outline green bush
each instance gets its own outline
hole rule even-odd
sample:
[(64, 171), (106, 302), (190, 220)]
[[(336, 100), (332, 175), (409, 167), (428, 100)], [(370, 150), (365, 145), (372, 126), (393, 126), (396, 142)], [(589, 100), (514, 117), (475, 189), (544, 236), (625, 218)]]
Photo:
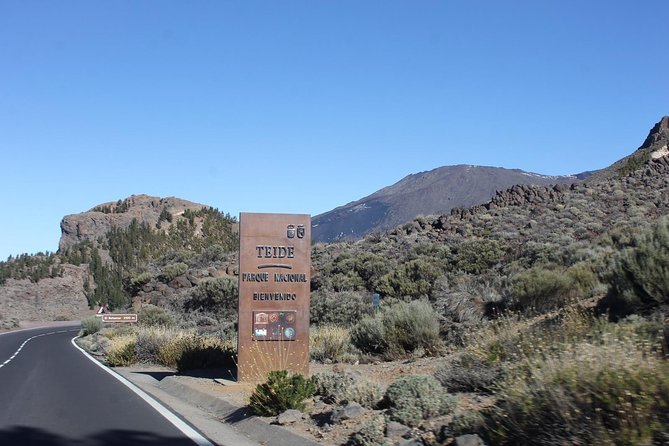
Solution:
[(363, 406), (371, 408), (375, 406), (380, 400), (382, 396), (381, 390), (379, 386), (361, 377), (356, 377), (350, 374), (343, 372), (336, 371), (334, 372), (326, 372), (315, 375), (316, 389), (316, 394), (321, 396), (325, 402), (332, 404), (345, 404), (349, 402), (356, 402)]
[(312, 325), (323, 324), (327, 324), (345, 326), (349, 326), (356, 323), (366, 316), (371, 315), (373, 310), (369, 293), (361, 292), (337, 292), (325, 290), (320, 290), (312, 293), (310, 309), (310, 320)]
[(388, 387), (384, 396), (384, 402), (388, 407), (388, 414), (389, 418), (406, 425), (414, 427), (424, 420), (451, 412), (456, 404), (456, 399), (447, 393), (436, 379), (431, 376), (412, 375), (400, 378)]
[(313, 378), (306, 378), (302, 375), (298, 374), (291, 374), (285, 370), (269, 372), (267, 382), (258, 385), (250, 397), (249, 407), (255, 414), (263, 416), (275, 416), (289, 409), (295, 409), (303, 411), (305, 407), (304, 401), (315, 393), (315, 383)]
[(427, 257), (423, 257), (414, 259), (400, 265), (393, 271), (380, 278), (378, 285), (378, 291), (384, 295), (396, 297), (403, 297), (408, 296), (416, 298), (428, 296), (432, 291), (436, 281), (442, 273), (435, 260)]
[(228, 277), (221, 277), (203, 281), (196, 287), (192, 290), (190, 299), (184, 303), (186, 311), (204, 310), (215, 314), (222, 319), (229, 319), (236, 315), (238, 299), (238, 280)]
[(138, 314), (138, 324), (141, 326), (155, 327), (153, 326), (168, 327), (173, 327), (176, 323), (174, 317), (164, 309), (150, 304), (146, 304), (139, 309)]
[(500, 262), (503, 252), (499, 243), (495, 240), (468, 240), (461, 243), (457, 246), (457, 252), (455, 256), (455, 268), (463, 272), (471, 274), (480, 274), (490, 269)]
[(102, 322), (100, 318), (93, 316), (83, 319), (81, 322), (81, 329), (80, 336), (85, 336), (93, 334), (99, 332), (102, 328)]
[(144, 272), (134, 276), (130, 278), (130, 286), (132, 290), (137, 291), (143, 286), (150, 282), (152, 278), (152, 274), (148, 272)]
[(664, 218), (650, 231), (643, 232), (634, 239), (636, 247), (623, 250), (616, 258), (611, 276), (609, 294), (605, 303), (609, 310), (618, 315), (624, 315), (661, 305), (669, 302), (669, 219)]
[(186, 273), (188, 269), (188, 265), (184, 263), (178, 262), (177, 263), (167, 264), (162, 270), (160, 275), (160, 279), (164, 282), (169, 282), (173, 280), (177, 277)]
[(439, 320), (437, 314), (428, 302), (421, 300), (406, 302), (400, 301), (384, 308), (374, 316), (363, 319), (352, 329), (351, 338), (354, 345), (365, 353), (381, 353), (391, 355), (400, 355), (422, 349), (431, 354), (437, 353), (441, 348), (441, 340), (439, 336)]

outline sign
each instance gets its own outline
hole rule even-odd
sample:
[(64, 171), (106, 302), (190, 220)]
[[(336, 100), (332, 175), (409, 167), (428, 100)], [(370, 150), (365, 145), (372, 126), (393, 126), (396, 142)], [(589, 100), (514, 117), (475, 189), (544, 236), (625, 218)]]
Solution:
[(259, 341), (268, 340), (275, 341), (279, 340), (292, 341), (296, 340), (296, 331), (295, 327), (297, 316), (297, 311), (273, 311), (269, 312), (263, 311), (253, 311), (253, 328), (252, 335), (254, 340)]
[(136, 323), (138, 320), (137, 314), (102, 314), (101, 319), (102, 317), (102, 322), (117, 323), (122, 323), (126, 322), (131, 323)]
[(380, 309), (381, 298), (380, 294), (376, 293), (374, 293), (372, 297), (372, 305), (375, 312), (379, 311)]
[(103, 314), (107, 314), (108, 312), (106, 305), (100, 304), (95, 316), (98, 317), (102, 317)]
[(286, 370), (296, 373), (308, 374), (309, 346), (309, 331), (311, 228), (311, 219), (309, 215), (297, 214), (274, 214), (240, 213), (240, 223), (238, 357), (238, 380), (243, 381), (264, 381), (271, 370)]

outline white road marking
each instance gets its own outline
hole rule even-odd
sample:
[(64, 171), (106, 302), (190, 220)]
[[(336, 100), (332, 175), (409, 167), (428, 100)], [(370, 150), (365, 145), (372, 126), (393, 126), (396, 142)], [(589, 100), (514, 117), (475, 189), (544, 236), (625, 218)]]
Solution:
[(199, 446), (214, 446), (212, 443), (173, 413), (150, 396), (125, 378), (101, 363), (91, 356), (74, 342), (78, 335), (71, 340), (71, 344), (95, 364), (104, 370), (131, 390), (146, 402), (161, 415), (171, 423), (185, 435)]
[(62, 330), (45, 333), (33, 336), (25, 340), (14, 354), (8, 359), (1, 364), (0, 363), (0, 368), (4, 367), (17, 357), (17, 356), (21, 351), (26, 344), (33, 339), (38, 338), (44, 336), (74, 331), (78, 331), (80, 329), (76, 329)]

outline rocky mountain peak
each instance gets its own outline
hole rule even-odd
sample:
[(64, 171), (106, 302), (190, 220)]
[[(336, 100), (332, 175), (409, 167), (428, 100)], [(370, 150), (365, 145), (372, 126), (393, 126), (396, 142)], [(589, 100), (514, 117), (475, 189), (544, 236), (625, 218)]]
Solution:
[(669, 142), (669, 116), (664, 116), (651, 130), (648, 136), (640, 148), (641, 149), (651, 149), (655, 150), (662, 149), (662, 147), (666, 147)]
[(65, 216), (61, 223), (61, 238), (59, 244), (59, 250), (66, 250), (76, 244), (86, 240), (95, 241), (107, 234), (112, 227), (127, 228), (133, 220), (146, 223), (153, 226), (174, 216), (182, 215), (187, 209), (195, 211), (204, 207), (204, 205), (173, 197), (164, 198), (140, 194), (113, 202), (102, 203), (83, 213)]

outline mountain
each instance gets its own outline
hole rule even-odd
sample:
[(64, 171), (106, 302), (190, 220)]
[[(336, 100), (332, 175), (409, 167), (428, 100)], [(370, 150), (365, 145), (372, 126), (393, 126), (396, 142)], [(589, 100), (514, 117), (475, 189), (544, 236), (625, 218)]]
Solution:
[(64, 251), (78, 243), (85, 241), (94, 242), (101, 237), (105, 237), (112, 227), (125, 229), (135, 220), (139, 223), (146, 223), (153, 227), (159, 225), (169, 225), (173, 218), (184, 214), (185, 210), (196, 211), (207, 206), (200, 204), (172, 197), (166, 198), (155, 197), (141, 194), (143, 195), (133, 195), (125, 199), (101, 204), (87, 211), (82, 213), (65, 216), (61, 223), (61, 238), (59, 244), (59, 250)]
[[(361, 199), (314, 217), (312, 224), (312, 238), (318, 242), (329, 242), (337, 240), (358, 239), (369, 233), (392, 229), (396, 226), (410, 221), (419, 215), (431, 215), (448, 213), (451, 209), (474, 206), (489, 201), (496, 191), (506, 189), (515, 185), (532, 184), (537, 185), (560, 184), (569, 184), (579, 181), (578, 176), (546, 176), (515, 169), (465, 165), (439, 167), (430, 171), (409, 175), (398, 182)], [(586, 173), (579, 178), (587, 177)]]
[(586, 180), (590, 183), (627, 175), (641, 167), (649, 161), (664, 157), (669, 154), (669, 116), (664, 116), (660, 121), (656, 123), (643, 143), (636, 151), (616, 162), (604, 169), (595, 172)]

